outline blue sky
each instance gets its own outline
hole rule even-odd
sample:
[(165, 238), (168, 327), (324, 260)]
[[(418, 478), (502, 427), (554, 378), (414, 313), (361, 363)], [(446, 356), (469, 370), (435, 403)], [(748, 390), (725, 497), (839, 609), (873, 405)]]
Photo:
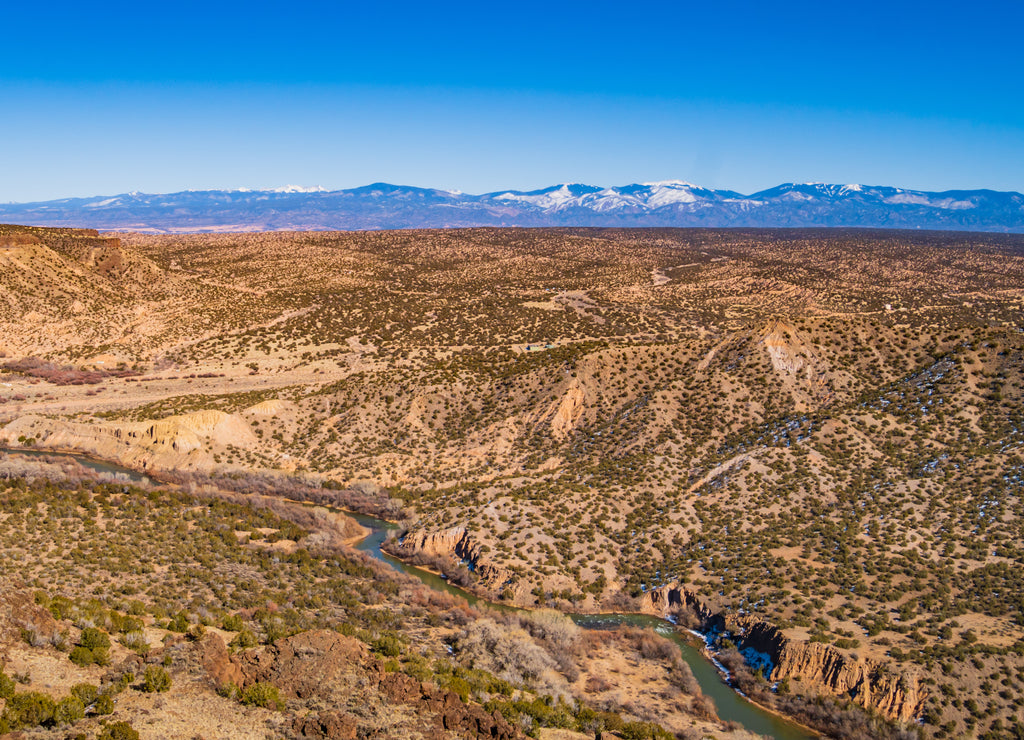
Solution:
[(3, 8), (4, 42), (0, 47), (0, 201), (24, 201), (122, 192), (297, 185), (344, 188), (380, 181), (481, 192), (503, 188), (529, 189), (566, 181), (605, 185), (674, 178), (748, 193), (786, 181), (862, 182), (923, 189), (980, 188), (1024, 190), (1024, 61), (1018, 50), (1024, 3), (892, 2), (518, 3), (499, 6), (477, 2), (359, 4), (314, 1), (290, 3), (186, 1), (173, 3), (48, 3), (43, 11), (18, 2)]

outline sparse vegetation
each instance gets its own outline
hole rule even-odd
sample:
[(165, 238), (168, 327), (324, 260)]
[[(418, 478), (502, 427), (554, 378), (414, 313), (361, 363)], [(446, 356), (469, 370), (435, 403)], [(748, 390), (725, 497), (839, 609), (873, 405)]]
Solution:
[[(770, 622), (786, 635), (912, 678), (924, 735), (938, 737), (1011, 733), (1021, 704), (1024, 623), (1022, 339), (1020, 320), (1024, 243), (1015, 236), (841, 231), (485, 229), (451, 231), (124, 237), (119, 242), (69, 230), (0, 227), (22, 235), (2, 280), (13, 301), (0, 315), (19, 357), (6, 359), (0, 408), (9, 445), (44, 450), (63, 439), (152, 470), (171, 467), (178, 490), (149, 494), (116, 481), (67, 485), (24, 481), (24, 463), (8, 462), (0, 536), (0, 571), (50, 593), (47, 609), (62, 628), (18, 627), (28, 648), (61, 651), (84, 670), (130, 652), (149, 657), (161, 650), (141, 628), (164, 628), (198, 645), (218, 625), (235, 651), (263, 649), (303, 630), (348, 626), (378, 657), (468, 697), (498, 693), (502, 716), (583, 727), (575, 712), (488, 690), (480, 679), (427, 669), (409, 658), (425, 641), (411, 632), (449, 629), (460, 666), (570, 702), (576, 654), (554, 650), (545, 626), (448, 618), (381, 609), (397, 588), (365, 562), (342, 557), (319, 524), (274, 508), (250, 509), (242, 495), (278, 495), (370, 511), (409, 524), (402, 553), (493, 599), (524, 606), (586, 611), (635, 608), (660, 586), (682, 585), (713, 612)], [(851, 707), (824, 708), (806, 697), (820, 688), (794, 674), (778, 692), (739, 654), (729, 656), (745, 691), (809, 721), (879, 733)], [(224, 434), (194, 418), (165, 433), (152, 423), (169, 415), (223, 412)], [(97, 247), (120, 255), (102, 275), (66, 266)], [(423, 547), (424, 539), (455, 527), (466, 534), (456, 545)], [(498, 643), (525, 662), (499, 661), (485, 646)], [(671, 662), (653, 642), (636, 653)], [(36, 322), (62, 323), (63, 338), (23, 319)], [(616, 731), (652, 718), (632, 715)]]

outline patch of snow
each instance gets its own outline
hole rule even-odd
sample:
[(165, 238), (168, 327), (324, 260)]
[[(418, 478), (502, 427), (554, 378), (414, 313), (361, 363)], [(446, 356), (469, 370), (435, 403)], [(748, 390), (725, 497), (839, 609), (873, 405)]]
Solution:
[(939, 208), (951, 210), (961, 210), (974, 208), (975, 204), (969, 201), (959, 201), (952, 199), (944, 199), (939, 201), (933, 201), (932, 205)]
[(932, 200), (922, 193), (918, 193), (902, 191), (883, 200), (887, 203), (900, 205), (904, 204), (911, 205), (920, 205), (949, 210), (961, 210), (974, 208), (975, 204), (969, 201), (956, 200), (951, 198)]
[(653, 187), (651, 194), (647, 200), (647, 206), (656, 208), (675, 203), (692, 203), (698, 200), (691, 190), (697, 186), (688, 185), (681, 183), (670, 183), (666, 184), (659, 184)]
[(901, 191), (900, 193), (884, 199), (885, 203), (901, 205), (903, 204), (912, 205), (932, 205), (928, 198), (920, 194), (912, 193)]
[(693, 189), (703, 189), (701, 187), (685, 181), (679, 180), (664, 180), (666, 181), (645, 182), (640, 184), (646, 187), (681, 187)]
[(562, 184), (558, 189), (546, 193), (530, 195), (520, 194), (509, 192), (494, 196), (499, 200), (510, 200), (525, 203), (543, 209), (552, 209), (565, 206), (578, 200), (571, 192), (568, 184)]
[(97, 202), (88, 204), (83, 207), (90, 208), (97, 208), (107, 206), (119, 202), (119, 198), (115, 197), (110, 198)]
[(294, 185), (288, 185), (272, 189), (268, 192), (283, 193), (308, 193), (327, 192), (327, 190), (321, 186), (306, 187)]

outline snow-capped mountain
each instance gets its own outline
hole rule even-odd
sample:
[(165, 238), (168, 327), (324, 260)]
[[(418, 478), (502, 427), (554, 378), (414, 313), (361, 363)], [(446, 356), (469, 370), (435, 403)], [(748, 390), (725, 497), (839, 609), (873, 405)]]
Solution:
[(1024, 194), (986, 190), (931, 192), (852, 184), (788, 183), (750, 195), (706, 188), (674, 180), (607, 187), (568, 183), (531, 191), (504, 190), (480, 195), (379, 183), (352, 189), (331, 191), (318, 187), (290, 186), (268, 190), (217, 190), (156, 194), (132, 193), (31, 203), (0, 205), (0, 221), (26, 224), (160, 232), (239, 231), (295, 229), (370, 229), (486, 226), (713, 227), (859, 227), (1024, 232)]

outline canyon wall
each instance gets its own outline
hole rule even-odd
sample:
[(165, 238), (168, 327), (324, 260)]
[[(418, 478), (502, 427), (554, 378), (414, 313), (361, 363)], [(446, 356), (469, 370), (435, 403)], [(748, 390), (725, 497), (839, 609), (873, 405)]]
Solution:
[(684, 607), (698, 618), (703, 631), (726, 632), (741, 649), (751, 648), (770, 657), (774, 667), (768, 679), (774, 682), (786, 679), (799, 684), (800, 693), (808, 695), (816, 694), (846, 697), (859, 706), (900, 722), (910, 722), (919, 717), (928, 694), (919, 676), (910, 671), (897, 674), (885, 663), (848, 654), (828, 644), (792, 639), (772, 624), (750, 617), (729, 617), (713, 611), (694, 593), (676, 583), (646, 591), (640, 599), (641, 611), (660, 616), (675, 608)]

